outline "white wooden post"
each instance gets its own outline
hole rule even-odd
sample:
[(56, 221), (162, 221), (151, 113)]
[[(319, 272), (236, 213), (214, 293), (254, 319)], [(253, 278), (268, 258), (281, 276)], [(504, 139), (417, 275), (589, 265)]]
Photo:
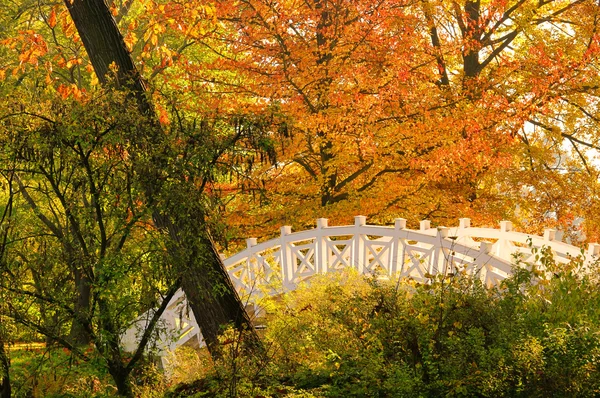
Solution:
[(354, 257), (351, 262), (355, 267), (360, 274), (364, 274), (365, 262), (366, 261), (364, 239), (366, 239), (366, 235), (363, 239), (362, 234), (362, 226), (366, 224), (366, 216), (355, 216), (355, 232), (353, 238), (353, 243), (354, 247), (353, 253)]
[(247, 238), (246, 241), (247, 248), (250, 253), (249, 254), (246, 261), (247, 267), (247, 280), (243, 280), (241, 281), (245, 288), (248, 293), (252, 293), (251, 288), (255, 282), (257, 276), (257, 272), (256, 268), (258, 267), (257, 260), (254, 252), (250, 250), (252, 247), (257, 245), (257, 238)]
[(489, 256), (483, 256), (486, 257), (481, 260), (485, 263), (487, 263), (492, 246), (493, 245), (489, 242), (482, 241), (481, 243), (480, 241), (480, 254), (486, 254)]
[(551, 241), (555, 240), (556, 229), (545, 229), (544, 232), (544, 241)]
[[(399, 272), (403, 272), (404, 262), (404, 246), (401, 242), (400, 235), (400, 230), (406, 229), (406, 219), (400, 218), (396, 218), (394, 224), (394, 232), (391, 244), (392, 256), (392, 260), (389, 269), (390, 276), (395, 276)], [(402, 264), (398, 264), (401, 259)]]
[[(435, 253), (435, 247), (428, 247), (428, 245), (422, 242), (417, 242), (416, 246), (423, 248), (430, 249), (431, 252), (427, 266), (427, 270), (426, 273), (433, 275), (434, 271), (433, 269), (435, 265), (436, 256)], [(420, 223), (420, 232), (425, 232), (431, 229), (431, 222), (428, 220), (421, 220)]]
[(435, 263), (437, 267), (437, 271), (445, 275), (447, 272), (447, 266), (449, 262), (445, 255), (444, 248), (444, 243), (449, 233), (449, 228), (445, 227), (439, 227), (437, 231), (436, 238), (436, 243), (434, 251), (435, 259)]
[(329, 252), (328, 248), (327, 243), (328, 238), (325, 229), (328, 225), (328, 219), (324, 218), (319, 218), (316, 223), (317, 227), (315, 233), (315, 269), (316, 273), (320, 273), (323, 274), (328, 272), (329, 264)]
[(468, 245), (472, 245), (473, 243), (472, 239), (471, 239), (469, 231), (466, 230), (471, 227), (471, 222), (470, 218), (459, 218), (459, 225), (455, 235), (457, 235), (455, 241), (457, 243)]
[(591, 262), (596, 259), (600, 256), (600, 244), (596, 243), (589, 243), (587, 252), (588, 258), (586, 259), (590, 262)]
[(292, 290), (295, 288), (295, 284), (293, 280), (294, 276), (295, 266), (293, 263), (293, 257), (289, 246), (289, 242), (287, 237), (291, 232), (291, 226), (282, 226), (280, 229), (280, 251), (281, 271), (283, 283), (284, 290)]
[(504, 220), (500, 222), (500, 237), (496, 244), (496, 249), (494, 253), (496, 256), (501, 258), (507, 261), (512, 261), (512, 257), (514, 246), (509, 242), (508, 237), (509, 234), (512, 230), (512, 222)]
[[(489, 242), (485, 242), (481, 241), (480, 244), (480, 248), (479, 253), (476, 260), (477, 268), (481, 273), (481, 276), (483, 279), (484, 284), (488, 278), (489, 267), (486, 266), (490, 258), (490, 253), (492, 249), (492, 244)], [(490, 283), (486, 284), (489, 288)]]
[(508, 232), (512, 231), (512, 222), (510, 221), (506, 221), (506, 220), (500, 222), (500, 228), (501, 232)]

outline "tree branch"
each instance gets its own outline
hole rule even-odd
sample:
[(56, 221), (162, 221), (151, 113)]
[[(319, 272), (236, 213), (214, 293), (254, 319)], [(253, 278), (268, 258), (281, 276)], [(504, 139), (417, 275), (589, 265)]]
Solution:
[(125, 370), (128, 374), (130, 372), (141, 357), (147, 345), (157, 323), (167, 307), (169, 303), (179, 288), (181, 283), (181, 279), (178, 279), (175, 284), (172, 285), (163, 299), (161, 304), (154, 314), (152, 318), (146, 327), (135, 352)]

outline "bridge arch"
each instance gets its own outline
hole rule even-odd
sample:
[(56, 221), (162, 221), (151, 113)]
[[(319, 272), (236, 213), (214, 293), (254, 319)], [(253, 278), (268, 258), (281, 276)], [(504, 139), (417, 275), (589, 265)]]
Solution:
[[(329, 226), (326, 218), (317, 219), (316, 228), (293, 233), (290, 226), (283, 226), (279, 237), (260, 243), (254, 238), (246, 239), (247, 248), (223, 260), (233, 283), (243, 300), (249, 303), (255, 303), (264, 296), (277, 294), (295, 289), (298, 284), (312, 276), (351, 267), (363, 274), (371, 274), (382, 277), (403, 277), (425, 282), (434, 275), (452, 273), (460, 271), (478, 275), (489, 286), (497, 284), (511, 273), (515, 254), (519, 255), (522, 261), (534, 263), (535, 249), (549, 246), (557, 263), (567, 263), (572, 258), (583, 254), (585, 266), (600, 256), (600, 244), (590, 243), (586, 251), (556, 239), (556, 230), (546, 229), (542, 237), (513, 231), (511, 221), (501, 221), (499, 229), (471, 227), (469, 218), (460, 219), (458, 227), (432, 227), (428, 220), (421, 221), (419, 230), (407, 229), (405, 219), (396, 219), (393, 226), (367, 225), (365, 216), (356, 216), (354, 225), (338, 226)], [(160, 357), (184, 344), (202, 346), (204, 342), (193, 315), (188, 307), (184, 293), (180, 290), (171, 300), (161, 318), (164, 327), (172, 336), (159, 336), (158, 347)], [(139, 332), (153, 315), (153, 309), (139, 317), (124, 335), (122, 340), (125, 350), (133, 350), (137, 343)]]

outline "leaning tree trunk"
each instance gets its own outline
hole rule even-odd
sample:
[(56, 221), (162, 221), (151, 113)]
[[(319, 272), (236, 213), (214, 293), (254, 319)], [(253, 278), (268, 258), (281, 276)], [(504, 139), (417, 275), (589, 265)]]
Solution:
[[(168, 232), (170, 237), (169, 253), (178, 272), (182, 277), (182, 287), (189, 301), (191, 308), (212, 355), (216, 355), (217, 337), (223, 325), (232, 324), (240, 330), (244, 330), (248, 333), (247, 340), (258, 347), (260, 343), (242, 303), (232, 284), (210, 236), (203, 220), (190, 220), (190, 214), (198, 214), (196, 205), (188, 203), (184, 198), (171, 202), (166, 209), (157, 209), (152, 213), (156, 226)], [(112, 81), (108, 78), (111, 72), (109, 66), (113, 63), (119, 68), (113, 78), (117, 86), (127, 90), (134, 98), (141, 113), (147, 116), (151, 126), (148, 130), (148, 142), (157, 147), (165, 136), (161, 131), (151, 102), (147, 96), (145, 84), (134, 64), (119, 30), (104, 0), (64, 0), (100, 82), (105, 85)], [(160, 185), (161, 163), (160, 158), (150, 162), (140, 170), (140, 177), (149, 202), (152, 206), (161, 189)], [(138, 150), (151, 152), (151, 148), (141, 148), (137, 146)], [(180, 184), (187, 183), (182, 178)]]

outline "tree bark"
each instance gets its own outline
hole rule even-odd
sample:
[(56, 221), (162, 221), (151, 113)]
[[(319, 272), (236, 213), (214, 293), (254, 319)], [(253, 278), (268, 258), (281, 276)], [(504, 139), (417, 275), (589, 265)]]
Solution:
[[(77, 292), (74, 307), (75, 313), (80, 314), (83, 319), (88, 320), (91, 307), (91, 282), (88, 276), (77, 267), (74, 271), (74, 280)], [(70, 331), (69, 338), (73, 345), (80, 347), (90, 344), (91, 338), (86, 328), (81, 319), (73, 319)]]
[(0, 398), (11, 398), (11, 387), (9, 373), (10, 364), (9, 359), (4, 346), (4, 342), (0, 337)]
[[(157, 209), (152, 213), (157, 227), (168, 232), (170, 237), (169, 254), (183, 281), (182, 286), (201, 331), (212, 355), (217, 355), (216, 347), (217, 339), (222, 326), (232, 324), (239, 330), (245, 330), (248, 334), (247, 340), (258, 347), (260, 343), (242, 303), (230, 280), (201, 216), (197, 220), (189, 216), (199, 214), (197, 204), (189, 203), (189, 199), (176, 194), (176, 199), (171, 201), (166, 209)], [(111, 84), (110, 75), (114, 73), (115, 85), (129, 91), (136, 101), (139, 109), (148, 119), (153, 128), (148, 129), (149, 141), (156, 146), (164, 139), (151, 102), (147, 96), (146, 86), (127, 49), (122, 36), (105, 2), (101, 0), (64, 0), (100, 82), (107, 86)], [(140, 175), (150, 204), (160, 191), (161, 161), (157, 159), (149, 164)], [(118, 67), (115, 72), (111, 72), (111, 63)], [(182, 187), (188, 183), (181, 178)]]
[[(151, 104), (146, 95), (146, 85), (135, 66), (116, 23), (106, 3), (102, 0), (65, 0), (64, 2), (71, 16), (97, 76), (100, 82), (104, 85), (110, 84), (113, 77), (115, 86), (129, 89), (132, 94), (136, 96), (137, 103), (142, 113), (147, 114), (152, 110)], [(114, 71), (110, 71), (112, 63), (118, 68)]]
[(243, 305), (228, 275), (212, 240), (206, 231), (198, 231), (202, 234), (197, 237), (198, 242), (192, 249), (193, 258), (189, 258), (188, 263), (192, 268), (189, 273), (182, 274), (182, 286), (200, 329), (211, 353), (218, 355), (213, 348), (217, 347), (219, 334), (223, 326), (230, 324), (240, 331), (244, 331), (251, 334), (249, 343), (256, 346), (259, 342)]
[(466, 80), (474, 78), (478, 76), (481, 70), (479, 55), (481, 43), (480, 42), (482, 33), (479, 20), (480, 18), (480, 2), (478, 1), (467, 1), (465, 4), (464, 9), (466, 20), (462, 28), (461, 26), (464, 41), (470, 42), (470, 47), (463, 52), (463, 63), (465, 78)]

